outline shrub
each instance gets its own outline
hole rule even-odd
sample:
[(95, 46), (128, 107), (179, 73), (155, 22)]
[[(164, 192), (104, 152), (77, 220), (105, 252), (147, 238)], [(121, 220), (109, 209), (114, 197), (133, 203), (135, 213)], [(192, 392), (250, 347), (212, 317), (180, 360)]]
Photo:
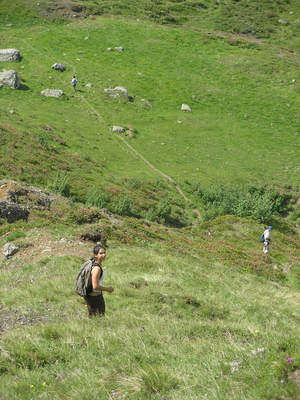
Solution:
[(63, 196), (68, 197), (70, 194), (70, 187), (68, 183), (68, 179), (67, 174), (64, 170), (63, 172), (58, 172), (52, 186), (54, 192)]
[(71, 210), (67, 215), (67, 219), (74, 223), (80, 224), (89, 223), (94, 223), (98, 221), (101, 217), (100, 211), (87, 207), (82, 207), (77, 210)]
[(142, 212), (142, 217), (147, 220), (153, 222), (157, 220), (157, 214), (154, 208), (151, 208), (146, 211)]
[(271, 219), (272, 215), (277, 214), (284, 215), (290, 208), (290, 196), (287, 194), (281, 194), (273, 188), (269, 189), (265, 187), (255, 187), (251, 186), (245, 187), (236, 186), (230, 187), (214, 187), (207, 190), (201, 189), (199, 185), (193, 185), (194, 190), (203, 201), (205, 206), (204, 220), (212, 219), (222, 215), (235, 215), (239, 217), (244, 217), (251, 218), (260, 223), (264, 223)]
[(170, 202), (171, 201), (167, 198), (165, 198), (160, 200), (157, 207), (156, 212), (157, 217), (160, 222), (168, 221), (170, 218), (171, 213), (172, 209)]
[(124, 215), (129, 216), (133, 215), (132, 203), (130, 198), (127, 196), (123, 197), (118, 197), (113, 201), (112, 206), (112, 211), (115, 213), (119, 215)]
[(106, 194), (102, 193), (101, 193), (96, 189), (94, 189), (87, 193), (86, 204), (88, 205), (97, 207), (102, 208), (106, 208), (109, 203), (109, 198)]

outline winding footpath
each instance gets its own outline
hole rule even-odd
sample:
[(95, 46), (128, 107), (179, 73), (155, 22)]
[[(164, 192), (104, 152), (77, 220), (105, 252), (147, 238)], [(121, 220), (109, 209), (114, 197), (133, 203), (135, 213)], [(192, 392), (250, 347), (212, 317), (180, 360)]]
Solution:
[[(152, 164), (143, 156), (132, 147), (125, 139), (125, 138), (117, 134), (114, 136), (119, 139), (133, 152), (147, 164), (148, 166), (170, 182), (174, 184), (176, 189), (178, 192), (186, 202), (190, 203), (190, 201), (185, 195), (179, 185), (175, 183), (174, 179), (168, 175), (164, 173), (158, 169)], [(108, 128), (107, 124), (105, 122), (102, 117), (99, 113), (88, 101), (84, 96), (80, 96), (81, 100), (95, 113), (103, 125), (107, 128)], [(198, 218), (200, 218), (200, 214), (198, 210), (194, 209), (193, 211), (197, 214)]]

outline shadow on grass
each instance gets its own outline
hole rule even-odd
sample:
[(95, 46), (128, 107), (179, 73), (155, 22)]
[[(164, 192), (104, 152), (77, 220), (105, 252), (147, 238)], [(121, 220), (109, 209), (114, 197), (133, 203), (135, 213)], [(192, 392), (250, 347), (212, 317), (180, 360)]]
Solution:
[(26, 85), (21, 84), (18, 90), (24, 91), (28, 91), (31, 89)]

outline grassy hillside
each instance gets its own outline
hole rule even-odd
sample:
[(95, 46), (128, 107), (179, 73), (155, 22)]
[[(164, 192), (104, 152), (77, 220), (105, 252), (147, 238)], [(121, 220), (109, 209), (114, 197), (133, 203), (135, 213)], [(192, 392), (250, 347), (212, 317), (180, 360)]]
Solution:
[[(1, 245), (8, 240), (25, 247), (11, 259), (1, 262), (1, 310), (2, 320), (0, 392), (3, 398), (26, 399), (85, 399), (93, 397), (103, 399), (125, 398), (134, 399), (256, 399), (296, 399), (300, 393), (297, 381), (299, 366), (299, 233), (283, 223), (280, 232), (273, 232), (273, 244), (270, 256), (264, 256), (257, 239), (258, 226), (246, 220), (225, 217), (198, 227), (174, 230), (155, 224), (148, 224), (128, 219), (110, 228), (106, 284), (115, 286), (115, 293), (106, 296), (107, 314), (104, 319), (88, 320), (84, 301), (73, 293), (73, 279), (80, 265), (91, 253), (92, 243), (78, 244), (77, 234), (87, 226), (63, 228), (58, 222), (38, 230), (20, 224), (15, 232), (1, 239)], [(101, 225), (109, 231), (110, 222), (102, 218)], [(58, 244), (62, 235), (74, 242)], [(26, 247), (26, 243), (35, 243), (33, 247)], [(46, 232), (51, 233), (50, 239), (45, 237)], [(209, 225), (211, 236), (206, 233)]]
[[(200, 186), (205, 190), (213, 184), (220, 185), (250, 184), (256, 186), (273, 185), (285, 192), (285, 187), (294, 187), (296, 200), (299, 178), (298, 91), (297, 74), (299, 56), (267, 43), (230, 35), (213, 34), (183, 27), (160, 26), (140, 21), (104, 18), (100, 16), (96, 20), (88, 18), (64, 25), (44, 24), (25, 28), (4, 27), (6, 34), (2, 42), (2, 48), (18, 47), (24, 59), (18, 63), (6, 63), (5, 68), (18, 70), (22, 83), (21, 90), (2, 89), (1, 117), (4, 140), (2, 147), (2, 176), (50, 187), (57, 176), (57, 170), (64, 171), (70, 187), (70, 195), (78, 200), (86, 202), (86, 193), (92, 190), (96, 181), (99, 189), (127, 180), (156, 184), (157, 180), (165, 182), (170, 192), (168, 197), (183, 200), (174, 187), (177, 183), (194, 206), (202, 209), (202, 202), (194, 188)], [(28, 163), (28, 157), (15, 157), (15, 163), (10, 168), (11, 146), (17, 155), (17, 145), (9, 130), (13, 130), (20, 140), (30, 141), (35, 148), (35, 160)], [(103, 89), (125, 86), (131, 99), (128, 103), (108, 98)], [(131, 147), (109, 129), (114, 125), (132, 128), (133, 138), (123, 137)], [(44, 98), (39, 94), (44, 88), (62, 89), (66, 95), (61, 99)], [(79, 78), (78, 93), (72, 93), (70, 81), (74, 74)], [(68, 69), (62, 73), (50, 68), (56, 62), (64, 63)], [(74, 156), (79, 164), (79, 169), (62, 164), (61, 157), (69, 164)], [(193, 112), (181, 111), (181, 104), (188, 104)], [(107, 51), (117, 46), (123, 46), (125, 52)], [(135, 207), (134, 194), (129, 194)], [(147, 100), (153, 107), (148, 106), (143, 100)], [(50, 162), (52, 167), (42, 168)], [(86, 160), (87, 168), (82, 168)]]
[(279, 0), (275, 1), (267, 0), (258, 1), (236, 0), (207, 0), (203, 1), (175, 0), (163, 0), (154, 2), (145, 0), (138, 1), (134, 0), (129, 1), (123, 0), (103, 0), (61, 1), (55, 2), (41, 1), (37, 3), (31, 0), (24, 1), (16, 0), (12, 3), (8, 0), (1, 0), (1, 12), (3, 21), (22, 25), (49, 21), (62, 23), (75, 17), (84, 18), (90, 15), (97, 16), (122, 16), (154, 22), (160, 24), (186, 25), (210, 31), (220, 31), (250, 36), (254, 38), (266, 38), (277, 43), (290, 50), (297, 50), (299, 45), (297, 38), (299, 27), (299, 3), (295, 0)]
[[(299, 201), (299, 128), (298, 35), (300, 5), (295, 1), (138, 1), (17, 1), (0, 0), (1, 48), (18, 48), (23, 59), (16, 63), (2, 63), (3, 68), (16, 70), (21, 80), (21, 89), (0, 88), (0, 179), (13, 179), (56, 193), (57, 199), (48, 210), (32, 207), (27, 221), (8, 222), (0, 218), (0, 247), (12, 241), (20, 250), (10, 259), (0, 259), (1, 316), (0, 331), (0, 398), (21, 400), (150, 399), (179, 400), (294, 400), (300, 398), (299, 305), (300, 206)], [(91, 254), (94, 241), (82, 241), (85, 233), (101, 232), (107, 239), (108, 249), (106, 285), (115, 287), (115, 293), (106, 296), (107, 312), (105, 318), (89, 320), (84, 302), (73, 291), (74, 278), (79, 267)], [(271, 253), (265, 256), (258, 240), (265, 223), (273, 225)], [(128, 90), (129, 101), (109, 98), (103, 89), (123, 86)], [(63, 90), (65, 95), (58, 99), (42, 97), (40, 93), (45, 88)], [(79, 79), (78, 90), (75, 94), (70, 83), (73, 74)], [(66, 71), (60, 72), (50, 68), (55, 63), (64, 63)], [(116, 133), (110, 129), (117, 124), (128, 132)], [(181, 111), (182, 104), (190, 105), (192, 111)], [(125, 51), (108, 50), (121, 45)], [(112, 214), (102, 213), (102, 208), (108, 208)], [(21, 206), (26, 204), (20, 195), (18, 201)]]

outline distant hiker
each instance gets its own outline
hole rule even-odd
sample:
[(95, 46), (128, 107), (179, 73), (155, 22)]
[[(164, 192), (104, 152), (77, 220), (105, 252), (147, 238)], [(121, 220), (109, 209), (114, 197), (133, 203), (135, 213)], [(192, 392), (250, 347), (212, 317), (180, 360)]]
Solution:
[(268, 254), (270, 249), (270, 240), (271, 242), (270, 233), (273, 228), (271, 227), (273, 226), (268, 226), (264, 232), (263, 234), (264, 238), (263, 247), (263, 252), (266, 254)]
[(78, 91), (76, 89), (77, 82), (78, 82), (75, 76), (73, 76), (73, 78), (71, 82), (73, 87), (74, 92)]
[(104, 287), (102, 283), (104, 276), (104, 272), (102, 268), (102, 263), (106, 257), (106, 250), (104, 246), (100, 245), (96, 245), (93, 250), (94, 256), (93, 254), (92, 260), (93, 260), (91, 273), (92, 281), (92, 292), (86, 296), (84, 298), (86, 302), (89, 315), (91, 317), (98, 315), (105, 315), (105, 303), (104, 298), (102, 292), (105, 291), (112, 293), (115, 289), (112, 287)]

